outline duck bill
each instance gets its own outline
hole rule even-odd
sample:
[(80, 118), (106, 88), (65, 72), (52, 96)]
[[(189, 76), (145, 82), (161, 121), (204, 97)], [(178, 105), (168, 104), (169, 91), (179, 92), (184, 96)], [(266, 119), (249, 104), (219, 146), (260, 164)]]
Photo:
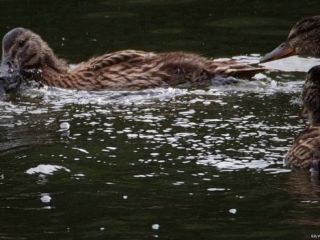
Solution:
[(288, 43), (286, 42), (283, 43), (279, 45), (279, 46), (269, 53), (268, 53), (263, 57), (260, 59), (260, 63), (263, 63), (279, 59), (284, 58), (291, 56), (296, 55), (296, 53), (294, 49), (290, 47)]

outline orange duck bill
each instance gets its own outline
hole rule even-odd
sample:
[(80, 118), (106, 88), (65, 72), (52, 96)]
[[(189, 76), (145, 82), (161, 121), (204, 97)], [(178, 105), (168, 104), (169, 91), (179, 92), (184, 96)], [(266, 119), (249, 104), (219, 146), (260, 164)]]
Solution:
[(263, 63), (279, 59), (284, 58), (291, 56), (296, 55), (296, 53), (294, 49), (290, 47), (290, 45), (286, 42), (283, 43), (279, 45), (279, 46), (269, 53), (268, 53), (263, 57), (260, 59), (260, 63)]

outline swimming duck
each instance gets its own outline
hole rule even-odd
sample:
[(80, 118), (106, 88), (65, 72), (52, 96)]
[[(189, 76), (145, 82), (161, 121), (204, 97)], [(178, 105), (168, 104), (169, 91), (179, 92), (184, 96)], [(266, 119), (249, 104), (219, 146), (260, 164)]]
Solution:
[(316, 57), (320, 57), (320, 16), (311, 16), (313, 17), (308, 17), (301, 20), (296, 23), (292, 28), (288, 36), (286, 41), (281, 44), (276, 48), (272, 51), (260, 59), (261, 64), (262, 63), (279, 59), (288, 57), (294, 55)]
[(320, 168), (320, 66), (315, 66), (309, 70), (303, 90), (302, 95), (302, 100), (305, 114), (308, 118), (310, 124), (305, 130), (301, 132), (295, 140), (293, 146), (289, 150), (285, 158), (286, 163), (291, 166), (299, 168), (309, 169), (310, 168), (319, 172)]
[[(16, 88), (21, 81), (21, 75), (26, 82), (31, 79), (39, 82), (44, 85), (52, 86), (62, 88), (84, 90), (137, 90), (149, 88), (175, 86), (184, 83), (189, 83), (193, 86), (204, 85), (210, 84), (213, 78), (217, 75), (239, 77), (239, 78), (250, 77), (260, 72), (265, 70), (261, 67), (256, 67), (238, 63), (232, 60), (228, 61), (216, 61), (194, 54), (182, 52), (156, 53), (133, 50), (125, 50), (106, 54), (89, 60), (79, 64), (74, 67), (70, 67), (65, 61), (57, 57), (49, 46), (39, 35), (25, 28), (15, 28), (7, 33), (4, 37), (2, 43), (2, 69), (6, 69), (11, 73), (19, 73), (14, 76), (19, 76), (16, 84), (12, 84), (12, 79), (10, 79), (12, 88)], [(6, 82), (8, 78), (2, 78), (3, 82)], [(6, 87), (7, 91), (11, 87)]]

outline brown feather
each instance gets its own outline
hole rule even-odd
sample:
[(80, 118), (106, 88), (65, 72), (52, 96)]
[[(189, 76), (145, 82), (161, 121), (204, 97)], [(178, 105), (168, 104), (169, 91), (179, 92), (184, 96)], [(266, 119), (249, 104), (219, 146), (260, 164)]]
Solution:
[(285, 159), (288, 165), (300, 168), (310, 168), (311, 166), (319, 171), (320, 155), (320, 66), (315, 66), (309, 70), (302, 94), (303, 108), (303, 112), (309, 117), (310, 126), (300, 133), (298, 137), (295, 140), (293, 145), (290, 149)]
[(299, 136), (295, 140), (292, 147), (289, 150), (285, 158), (285, 162), (290, 166), (298, 168), (309, 169), (313, 165), (319, 165), (320, 159), (320, 127), (309, 127), (299, 134)]

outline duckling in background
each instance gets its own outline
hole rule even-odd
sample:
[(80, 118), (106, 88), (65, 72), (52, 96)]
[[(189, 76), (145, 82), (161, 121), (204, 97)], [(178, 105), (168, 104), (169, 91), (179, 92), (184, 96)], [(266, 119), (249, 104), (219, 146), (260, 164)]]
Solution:
[(187, 83), (192, 86), (202, 86), (211, 85), (212, 80), (218, 76), (230, 76), (240, 78), (250, 78), (257, 73), (264, 71), (262, 67), (257, 67), (239, 63), (233, 60), (227, 61), (216, 61), (202, 57), (198, 55), (182, 52), (157, 53), (132, 50), (125, 50), (106, 54), (99, 57), (93, 58), (86, 62), (81, 63), (71, 69), (65, 60), (59, 59), (48, 45), (40, 36), (29, 30), (24, 28), (15, 28), (7, 33), (4, 37), (2, 43), (2, 67), (10, 69), (10, 71), (21, 75), (24, 81), (35, 80), (44, 85), (52, 86), (61, 88), (93, 91), (106, 90), (138, 90), (150, 88), (175, 86)]
[(316, 66), (311, 68), (307, 75), (306, 81), (303, 89), (302, 96), (302, 100), (305, 114), (308, 118), (309, 123), (310, 125), (302, 132), (299, 135), (295, 140), (293, 146), (289, 150), (285, 159), (286, 163), (290, 166), (307, 169), (311, 169), (316, 171), (320, 171), (320, 66)]

